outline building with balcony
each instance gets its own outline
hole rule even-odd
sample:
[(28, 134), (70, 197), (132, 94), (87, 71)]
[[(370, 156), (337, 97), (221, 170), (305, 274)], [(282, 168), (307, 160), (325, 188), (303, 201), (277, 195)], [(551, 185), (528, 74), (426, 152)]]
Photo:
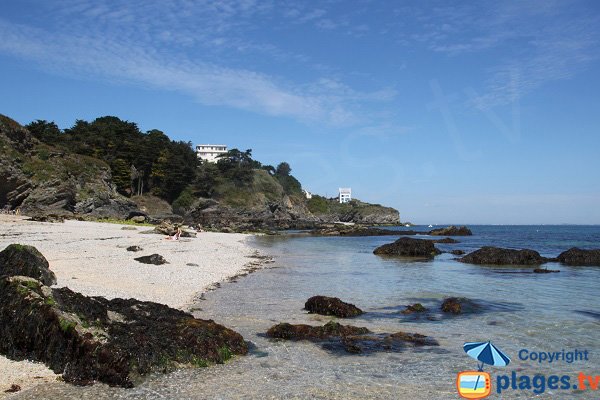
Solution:
[(227, 152), (227, 146), (225, 145), (201, 144), (196, 146), (196, 152), (199, 159), (210, 162), (215, 163), (218, 161), (218, 156)]

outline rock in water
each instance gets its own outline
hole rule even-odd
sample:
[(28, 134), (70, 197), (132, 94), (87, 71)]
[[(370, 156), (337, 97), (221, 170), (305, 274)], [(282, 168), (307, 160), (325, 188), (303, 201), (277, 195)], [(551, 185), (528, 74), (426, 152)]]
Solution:
[(472, 231), (465, 226), (456, 227), (458, 226), (448, 226), (450, 227), (434, 229), (430, 231), (428, 235), (437, 236), (472, 236)]
[(577, 248), (572, 248), (560, 254), (557, 259), (562, 263), (567, 265), (578, 266), (600, 266), (600, 249), (586, 250), (581, 249)]
[(434, 240), (434, 243), (449, 244), (455, 244), (460, 242), (458, 240), (449, 237), (445, 237), (447, 238), (436, 240)]
[(322, 326), (314, 326), (302, 324), (294, 325), (287, 323), (280, 323), (270, 328), (266, 333), (268, 337), (290, 340), (319, 340), (351, 335), (358, 335), (370, 333), (369, 329), (362, 327), (357, 327), (348, 325), (344, 325), (334, 322), (330, 322)]
[(0, 253), (0, 276), (12, 276), (16, 275), (27, 276), (39, 280), (45, 285), (50, 286), (56, 284), (57, 280), (55, 275), (49, 268), (49, 264), (43, 255), (34, 247), (26, 245), (15, 244), (11, 244)]
[(544, 268), (537, 268), (532, 271), (535, 273), (543, 273), (541, 274), (548, 273), (557, 273), (561, 271), (557, 270), (551, 270)]
[(445, 313), (458, 314), (468, 313), (472, 313), (477, 312), (481, 307), (471, 300), (466, 298), (451, 297), (444, 300), (441, 306), (441, 311)]
[(506, 265), (536, 265), (543, 264), (549, 260), (542, 256), (537, 252), (529, 249), (519, 250), (499, 248), (490, 246), (485, 246), (480, 249), (468, 254), (460, 259), (459, 261), (466, 263), (477, 264)]
[(234, 355), (245, 355), (248, 350), (246, 343), (241, 335), (210, 320), (195, 319), (190, 314), (160, 304), (129, 299), (116, 299), (110, 300), (100, 297), (88, 297), (74, 292), (67, 288), (52, 289), (32, 278), (21, 276), (0, 277), (0, 352), (12, 359), (29, 359), (43, 362), (56, 373), (62, 373), (65, 381), (81, 385), (90, 384), (97, 380), (113, 386), (132, 387), (143, 375), (153, 372), (164, 372), (174, 370), (178, 365), (205, 366), (211, 363), (222, 363)]
[(362, 310), (352, 304), (346, 303), (337, 298), (322, 296), (312, 296), (305, 304), (305, 309), (310, 313), (314, 313), (324, 315), (330, 315), (342, 318), (354, 317), (363, 314)]
[(379, 255), (389, 255), (411, 257), (424, 257), (431, 258), (441, 253), (434, 245), (433, 241), (422, 239), (418, 239), (403, 237), (392, 243), (383, 245), (375, 249), (373, 253)]
[(462, 250), (461, 250), (455, 249), (457, 250), (452, 250), (450, 253), (454, 255), (463, 255), (466, 253)]
[(145, 256), (134, 258), (137, 261), (141, 263), (149, 264), (160, 265), (168, 263), (168, 261), (158, 254), (153, 254), (149, 256)]
[(407, 314), (420, 313), (428, 311), (429, 310), (420, 303), (416, 303), (411, 305), (406, 306), (406, 309), (401, 312), (403, 314)]

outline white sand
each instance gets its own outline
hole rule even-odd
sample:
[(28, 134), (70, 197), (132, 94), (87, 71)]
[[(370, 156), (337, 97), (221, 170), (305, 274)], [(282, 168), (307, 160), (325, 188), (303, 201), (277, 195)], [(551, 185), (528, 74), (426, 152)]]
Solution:
[[(75, 221), (66, 221), (62, 223), (46, 223), (26, 221), (23, 217), (0, 215), (0, 251), (10, 244), (15, 243), (31, 245), (37, 248), (47, 259), (58, 280), (57, 287), (66, 286), (75, 291), (86, 295), (110, 298), (133, 298), (161, 303), (180, 309), (187, 309), (197, 296), (211, 285), (239, 273), (252, 261), (249, 257), (257, 252), (246, 243), (249, 234), (199, 233), (197, 238), (182, 238), (178, 241), (168, 241), (161, 235), (139, 233), (152, 227), (139, 227), (135, 230), (122, 230), (123, 225)], [(14, 383), (25, 389), (54, 376), (45, 366), (35, 363), (10, 361), (0, 355), (0, 398), (5, 396), (4, 391)], [(158, 266), (139, 263), (133, 258), (154, 253), (161, 255), (170, 263)], [(139, 245), (144, 251), (134, 252), (126, 251), (127, 246)]]

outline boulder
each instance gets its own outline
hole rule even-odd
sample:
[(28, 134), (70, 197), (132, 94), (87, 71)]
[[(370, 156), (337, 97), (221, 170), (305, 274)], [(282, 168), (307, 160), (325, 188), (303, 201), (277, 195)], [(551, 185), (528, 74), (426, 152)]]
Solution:
[(129, 299), (116, 299), (110, 300), (100, 297), (88, 297), (74, 292), (67, 288), (51, 289), (33, 278), (21, 276), (0, 277), (0, 353), (14, 360), (36, 360), (44, 363), (56, 373), (62, 374), (65, 381), (80, 385), (90, 384), (97, 380), (113, 386), (131, 387), (139, 382), (141, 377), (149, 373), (171, 371), (181, 365), (186, 366), (203, 367), (213, 363), (222, 363), (234, 355), (245, 355), (249, 348), (241, 335), (210, 320), (195, 319), (192, 315), (160, 304)]
[(45, 285), (50, 286), (56, 284), (57, 280), (55, 274), (50, 270), (48, 262), (42, 254), (34, 247), (26, 245), (15, 244), (11, 244), (0, 253), (0, 276), (27, 276), (39, 280)]
[(165, 258), (158, 254), (151, 254), (153, 255), (138, 257), (133, 259), (141, 263), (157, 265), (167, 264), (168, 262)]
[(567, 265), (578, 266), (600, 266), (600, 249), (587, 250), (576, 248), (573, 248), (561, 253), (557, 258), (560, 262)]
[(436, 236), (472, 236), (472, 231), (465, 226), (456, 227), (458, 226), (448, 226), (450, 227), (434, 229), (429, 232), (429, 235)]
[(464, 255), (465, 253), (465, 251), (457, 249), (453, 250), (450, 253), (454, 255)]
[[(159, 234), (167, 236), (171, 236), (175, 234), (177, 230), (177, 225), (173, 224), (168, 221), (163, 221), (152, 230), (141, 232), (147, 234)], [(183, 229), (182, 230), (180, 237), (189, 238), (196, 238), (196, 232), (189, 232)]]
[(344, 302), (338, 298), (322, 296), (312, 296), (305, 304), (305, 309), (310, 313), (335, 316), (341, 318), (354, 317), (363, 314), (363, 311), (354, 305)]
[(470, 253), (460, 259), (461, 262), (473, 264), (509, 265), (537, 265), (542, 264), (548, 261), (548, 259), (541, 256), (537, 251), (527, 249), (521, 250), (499, 248), (490, 246), (485, 246), (480, 249)]
[(127, 251), (134, 252), (142, 251), (143, 249), (139, 246), (137, 246), (133, 245), (135, 246), (130, 246), (126, 248)]
[(431, 258), (441, 253), (434, 245), (433, 241), (422, 239), (418, 239), (403, 237), (392, 243), (383, 245), (375, 249), (373, 253), (379, 255), (388, 255), (410, 257), (422, 257)]

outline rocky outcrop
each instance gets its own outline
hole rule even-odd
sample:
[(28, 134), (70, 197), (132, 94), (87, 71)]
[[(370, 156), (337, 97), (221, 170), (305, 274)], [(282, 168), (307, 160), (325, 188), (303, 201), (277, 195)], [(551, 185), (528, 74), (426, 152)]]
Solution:
[(294, 325), (287, 323), (280, 323), (270, 328), (266, 333), (268, 337), (290, 340), (320, 340), (352, 335), (358, 335), (370, 333), (369, 329), (362, 327), (356, 327), (348, 325), (344, 325), (334, 322), (330, 322), (322, 326), (314, 326), (302, 324)]
[(468, 254), (460, 259), (458, 260), (465, 263), (476, 264), (505, 265), (537, 265), (542, 264), (548, 261), (548, 259), (541, 256), (537, 251), (526, 249), (522, 250), (506, 249), (489, 246), (485, 246), (480, 249)]
[(352, 237), (375, 236), (391, 236), (414, 235), (420, 232), (412, 231), (401, 231), (371, 227), (367, 226), (359, 225), (328, 224), (324, 226), (320, 224), (320, 227), (309, 232), (312, 236), (347, 236)]
[(46, 286), (50, 286), (56, 284), (57, 280), (55, 274), (50, 270), (48, 262), (42, 254), (34, 247), (26, 245), (15, 244), (11, 244), (0, 253), (0, 276), (12, 276), (17, 275), (30, 277), (38, 280)]
[(13, 209), (20, 208), (22, 214), (36, 216), (52, 214), (64, 217), (88, 216), (95, 218), (115, 218), (124, 219), (132, 211), (137, 209), (136, 204), (118, 194), (113, 184), (109, 166), (102, 161), (91, 157), (66, 153), (56, 148), (43, 144), (33, 137), (27, 130), (11, 119), (0, 115), (0, 181), (7, 183), (0, 185), (0, 208), (6, 205)]
[(179, 366), (203, 367), (213, 363), (222, 363), (234, 355), (246, 355), (248, 348), (241, 335), (210, 320), (196, 319), (189, 314), (157, 303), (118, 299), (108, 300), (101, 297), (87, 297), (65, 288), (52, 289), (33, 278), (21, 276), (0, 277), (0, 353), (16, 360), (28, 359), (43, 362), (56, 373), (62, 374), (65, 381), (80, 385), (90, 384), (99, 381), (115, 386), (131, 387), (148, 373), (170, 371)]
[(411, 305), (406, 306), (406, 309), (401, 312), (402, 314), (409, 315), (407, 314), (422, 313), (427, 311), (429, 310), (420, 303), (416, 303)]
[(456, 227), (458, 226), (448, 226), (450, 227), (435, 229), (430, 231), (428, 235), (437, 236), (472, 236), (472, 231), (465, 226)]
[(455, 244), (460, 242), (452, 238), (447, 237), (447, 238), (436, 240), (432, 241), (435, 243), (446, 244)]
[(429, 240), (403, 237), (392, 243), (383, 245), (375, 249), (373, 253), (379, 255), (401, 256), (406, 257), (412, 257), (431, 258), (441, 253), (434, 245), (433, 241)]
[(557, 260), (564, 264), (574, 266), (600, 266), (600, 249), (589, 250), (585, 250), (577, 248), (573, 248), (561, 253), (557, 258)]
[(310, 313), (314, 313), (322, 315), (333, 316), (344, 318), (354, 317), (363, 314), (363, 311), (354, 305), (344, 302), (338, 298), (322, 296), (314, 296), (309, 298), (305, 304), (305, 309)]

